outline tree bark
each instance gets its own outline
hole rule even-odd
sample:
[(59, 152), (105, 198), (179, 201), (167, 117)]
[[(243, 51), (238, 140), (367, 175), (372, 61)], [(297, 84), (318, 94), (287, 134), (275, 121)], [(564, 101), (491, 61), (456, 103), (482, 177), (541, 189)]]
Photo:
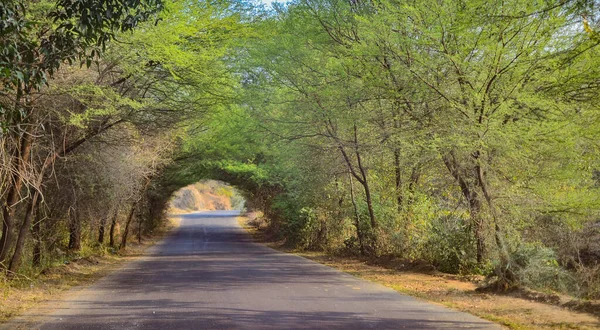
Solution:
[(106, 224), (109, 219), (110, 218), (112, 213), (108, 213), (105, 217), (102, 218), (98, 231), (98, 240), (97, 240), (99, 244), (103, 244), (104, 242), (105, 234), (105, 230)]
[(143, 220), (142, 222), (143, 217), (139, 217), (138, 222), (138, 243), (141, 243), (142, 241), (142, 226)]
[(4, 265), (15, 238), (14, 227), (15, 226), (14, 219), (17, 204), (18, 204), (23, 184), (23, 178), (25, 175), (26, 169), (29, 163), (30, 156), (33, 137), (29, 129), (20, 139), (21, 143), (20, 148), (15, 151), (14, 160), (14, 164), (16, 169), (10, 177), (6, 200), (2, 208), (3, 223), (2, 226), (2, 236), (0, 239), (0, 265)]
[(34, 244), (32, 256), (32, 263), (34, 267), (40, 266), (41, 262), (42, 251), (41, 232), (41, 219), (39, 209), (36, 213), (36, 220), (32, 227), (32, 235), (34, 240)]
[(70, 218), (69, 225), (69, 238), (68, 249), (71, 251), (76, 252), (81, 249), (81, 225), (77, 210), (73, 207), (73, 213)]
[(400, 163), (400, 150), (395, 148), (394, 153), (394, 157), (395, 179), (395, 188), (396, 192), (397, 208), (398, 212), (402, 212), (403, 201), (402, 186), (401, 168)]
[(467, 182), (463, 174), (461, 173), (460, 168), (453, 151), (451, 151), (448, 155), (444, 156), (443, 160), (448, 170), (458, 183), (462, 193), (468, 203), (470, 216), (472, 225), (473, 225), (476, 242), (476, 257), (479, 264), (483, 263), (485, 256), (485, 247), (484, 224), (483, 219), (481, 216), (481, 200), (475, 189)]
[(30, 201), (22, 224), (19, 233), (15, 248), (14, 253), (9, 266), (9, 274), (13, 274), (17, 272), (21, 262), (24, 244), (31, 227), (32, 220), (35, 214), (38, 205), (39, 191), (36, 190), (33, 196)]
[[(502, 231), (499, 224), (499, 219), (491, 194), (490, 194), (485, 173), (480, 163), (477, 163), (476, 169), (478, 176), (478, 182), (491, 213), (494, 221), (494, 235), (497, 247), (498, 247), (501, 264), (504, 266), (508, 265), (510, 261), (510, 255), (504, 243)], [(504, 267), (498, 267), (502, 270), (500, 275), (503, 280), (510, 284), (514, 283), (516, 279), (515, 275), (510, 268)], [(477, 160), (479, 161), (479, 150), (475, 155)]]
[(127, 219), (125, 229), (122, 238), (121, 243), (119, 248), (121, 249), (125, 249), (127, 244), (127, 239), (129, 231), (130, 225), (133, 219), (136, 207), (138, 201), (136, 201), (132, 203), (131, 209)]
[(355, 123), (353, 127), (354, 131), (355, 152), (357, 160), (357, 164), (360, 172), (363, 179), (361, 182), (364, 188), (366, 200), (370, 218), (371, 228), (376, 229), (378, 225), (373, 207), (372, 198), (370, 189), (369, 182), (366, 170), (363, 165), (361, 155), (358, 148), (357, 126)]
[(109, 234), (109, 245), (110, 247), (114, 247), (115, 245), (115, 230), (117, 223), (119, 210), (118, 207), (117, 207), (112, 218)]
[(365, 256), (365, 252), (364, 241), (362, 231), (360, 227), (360, 216), (358, 210), (358, 209), (355, 198), (353, 181), (353, 177), (350, 173), (349, 177), (350, 181), (350, 187), (351, 201), (352, 201), (355, 218), (355, 224), (357, 236), (359, 243), (359, 247), (361, 255)]

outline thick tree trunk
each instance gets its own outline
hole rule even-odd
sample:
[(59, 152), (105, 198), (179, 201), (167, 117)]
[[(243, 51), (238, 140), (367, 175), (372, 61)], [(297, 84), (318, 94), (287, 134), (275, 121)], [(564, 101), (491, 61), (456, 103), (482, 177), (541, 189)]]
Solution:
[(35, 191), (33, 196), (29, 203), (23, 222), (20, 229), (17, 241), (15, 248), (14, 253), (9, 266), (9, 271), (11, 275), (17, 272), (21, 262), (24, 244), (31, 227), (32, 220), (35, 214), (38, 205), (39, 191)]
[(130, 225), (134, 217), (135, 209), (136, 209), (137, 201), (136, 201), (132, 203), (131, 209), (127, 219), (124, 232), (122, 238), (120, 246), (120, 249), (125, 249), (127, 244), (127, 239), (129, 232)]
[(115, 231), (117, 223), (119, 210), (118, 207), (117, 207), (112, 218), (109, 234), (109, 245), (110, 247), (114, 247), (115, 245)]
[(21, 143), (20, 149), (15, 151), (14, 159), (14, 163), (16, 171), (11, 175), (8, 183), (7, 196), (2, 209), (3, 222), (2, 227), (2, 236), (0, 239), (0, 264), (6, 267), (5, 262), (12, 247), (15, 238), (14, 225), (15, 227), (14, 218), (17, 204), (18, 204), (23, 184), (23, 178), (26, 174), (27, 169), (29, 162), (33, 136), (30, 131), (26, 131), (20, 139)]

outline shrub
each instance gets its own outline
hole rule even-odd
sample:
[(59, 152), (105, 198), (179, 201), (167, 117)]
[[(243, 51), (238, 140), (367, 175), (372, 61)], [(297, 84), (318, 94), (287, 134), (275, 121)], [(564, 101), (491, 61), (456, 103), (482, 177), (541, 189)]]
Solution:
[(472, 236), (468, 220), (453, 215), (437, 217), (432, 224), (432, 231), (425, 249), (426, 258), (441, 271), (449, 273), (458, 274), (485, 273), (487, 269), (483, 269), (477, 264), (475, 243)]
[(508, 262), (497, 264), (495, 277), (500, 281), (505, 281), (506, 277), (502, 274), (511, 274), (505, 286), (523, 286), (535, 289), (551, 289), (559, 292), (568, 293), (575, 293), (580, 290), (573, 276), (558, 264), (554, 250), (544, 246), (540, 243), (526, 243), (518, 246), (510, 255)]

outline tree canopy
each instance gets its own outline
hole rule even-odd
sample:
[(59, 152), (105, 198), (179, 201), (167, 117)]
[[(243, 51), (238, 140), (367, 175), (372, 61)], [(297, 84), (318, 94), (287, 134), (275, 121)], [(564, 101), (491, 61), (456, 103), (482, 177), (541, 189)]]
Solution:
[[(10, 1), (0, 4), (0, 82), (1, 161), (3, 222), (0, 262), (13, 273), (19, 270), (21, 255), (31, 249), (30, 267), (38, 267), (42, 253), (50, 261), (59, 245), (76, 252), (86, 243), (104, 244), (104, 227), (123, 223), (125, 243), (132, 219), (139, 219), (139, 231), (151, 230), (162, 220), (170, 197), (177, 189), (203, 179), (220, 179), (238, 187), (248, 200), (248, 207), (264, 212), (272, 234), (297, 247), (363, 255), (370, 258), (391, 256), (427, 262), (445, 272), (487, 275), (503, 286), (527, 285), (598, 298), (600, 181), (599, 124), (600, 52), (598, 2), (587, 0), (555, 1), (392, 1), (299, 0), (270, 8), (241, 1)], [(116, 244), (111, 230), (110, 245)], [(26, 239), (30, 230), (35, 240)]]

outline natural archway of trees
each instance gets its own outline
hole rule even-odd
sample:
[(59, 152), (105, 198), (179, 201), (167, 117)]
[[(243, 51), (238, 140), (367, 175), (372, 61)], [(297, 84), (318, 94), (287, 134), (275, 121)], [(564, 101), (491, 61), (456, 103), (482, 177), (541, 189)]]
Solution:
[(488, 275), (503, 286), (524, 285), (598, 298), (600, 294), (600, 151), (600, 41), (599, 4), (596, 0), (500, 1), (392, 1), (301, 0), (269, 9), (242, 1), (5, 0), (0, 5), (0, 194), (2, 209), (0, 264), (7, 276), (41, 269), (51, 261), (80, 253), (82, 247), (126, 247), (127, 230), (118, 239), (115, 229), (136, 222), (138, 232), (152, 231), (164, 220), (168, 202), (176, 190), (204, 179), (222, 180), (240, 189), (249, 207), (263, 212), (273, 233), (295, 247), (359, 254), (372, 258), (387, 255), (425, 261), (446, 272)]

